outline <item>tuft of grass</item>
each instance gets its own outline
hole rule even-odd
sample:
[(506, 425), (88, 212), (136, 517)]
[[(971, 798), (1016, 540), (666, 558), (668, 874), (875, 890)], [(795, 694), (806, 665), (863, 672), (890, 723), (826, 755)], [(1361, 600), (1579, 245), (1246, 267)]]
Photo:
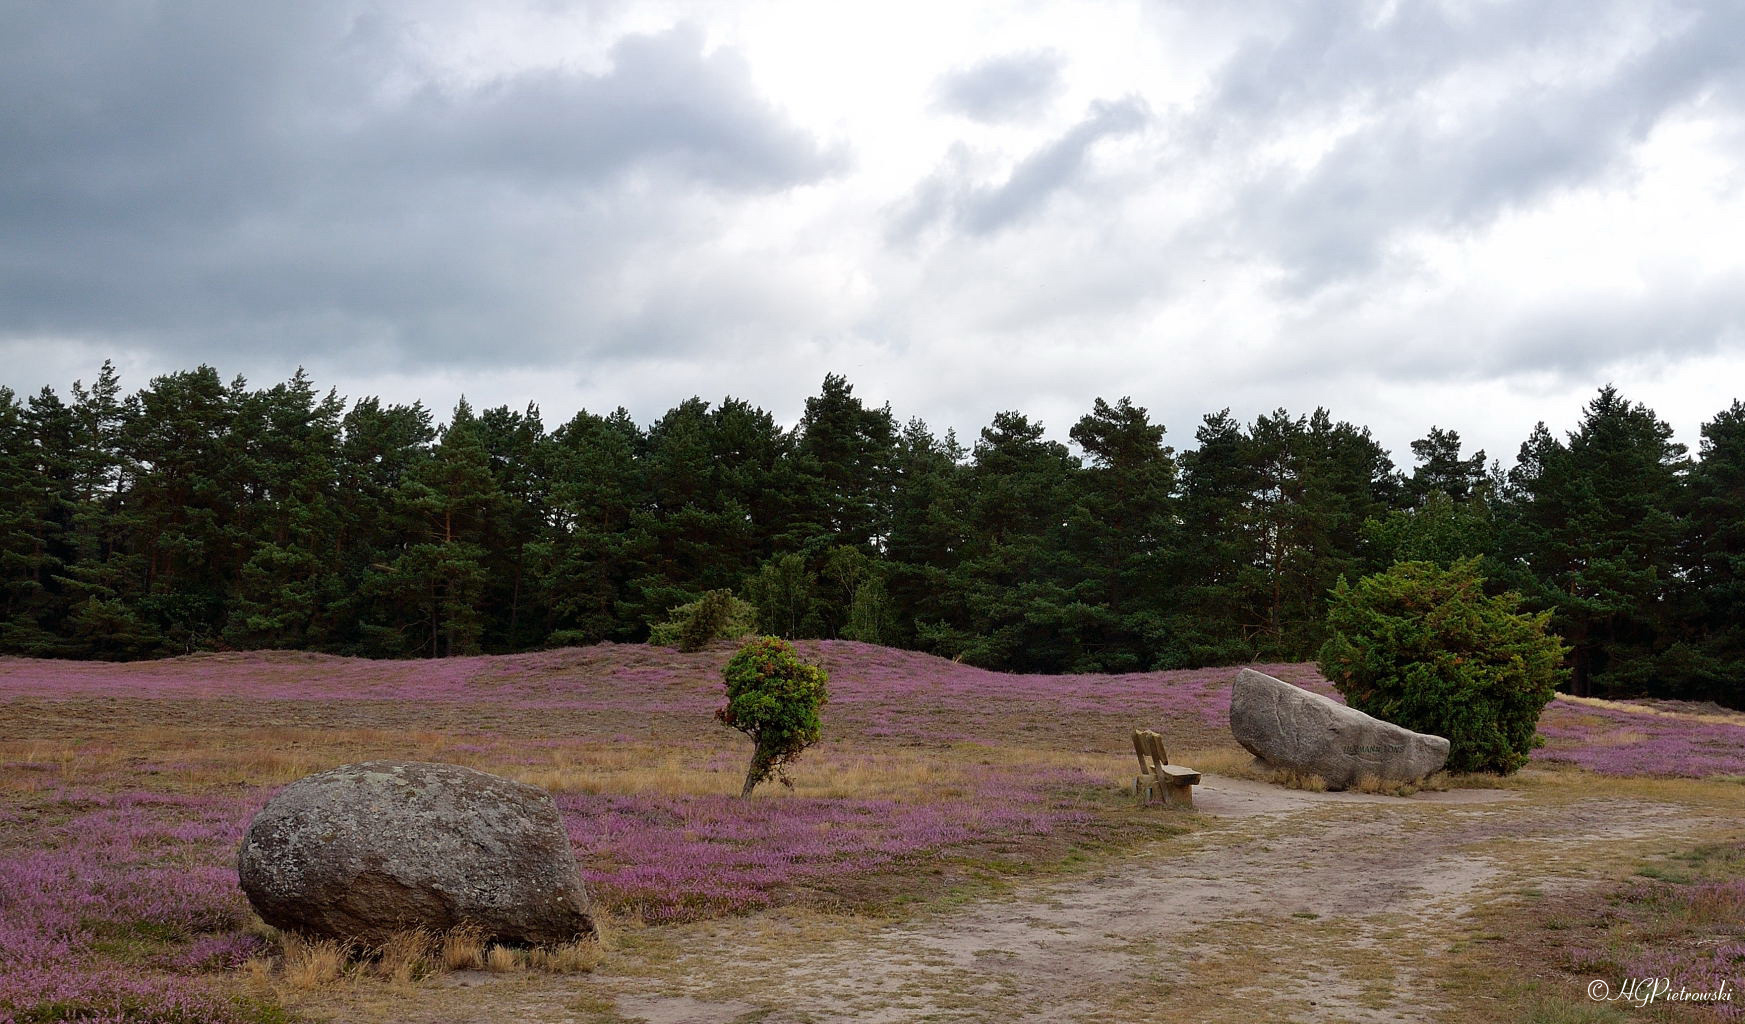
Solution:
[(355, 948), (354, 943), (331, 940), (311, 940), (287, 933), (283, 939), (283, 957), (280, 974), (283, 985), (294, 990), (308, 990), (321, 988), (338, 980), (346, 974)]
[(1328, 788), (1325, 779), (1318, 774), (1285, 770), (1279, 770), (1272, 772), (1268, 781), (1288, 788), (1311, 792), (1324, 792)]
[(485, 957), (485, 969), (493, 973), (511, 973), (521, 969), (522, 965), (522, 958), (517, 951), (507, 946), (497, 945), (491, 947)]
[(412, 929), (395, 933), (375, 951), (374, 971), (377, 976), (396, 984), (405, 985), (430, 973), (438, 941), (430, 932), (422, 929)]
[(1408, 797), (1419, 792), (1434, 792), (1445, 791), (1453, 787), (1447, 772), (1438, 771), (1422, 780), (1413, 782), (1385, 779), (1370, 775), (1362, 775), (1350, 789), (1355, 792), (1402, 797)]
[(484, 947), (481, 930), (476, 924), (466, 923), (453, 928), (444, 934), (441, 941), (440, 958), (443, 968), (450, 971), (480, 969), (484, 964)]
[(1204, 761), (1208, 765), (1218, 765), (1210, 769), (1232, 777), (1273, 784), (1281, 784), (1280, 773), (1258, 758), (1244, 751), (1234, 754), (1228, 754), (1217, 761)]
[(591, 973), (599, 964), (602, 958), (601, 944), (597, 941), (585, 939), (550, 947), (538, 947), (528, 951), (526, 958), (529, 969), (556, 974)]

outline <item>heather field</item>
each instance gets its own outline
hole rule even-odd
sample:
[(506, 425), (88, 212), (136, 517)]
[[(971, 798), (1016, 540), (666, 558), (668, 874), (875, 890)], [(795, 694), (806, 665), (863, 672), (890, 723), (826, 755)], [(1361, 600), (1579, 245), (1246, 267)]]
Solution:
[[(1272, 911), (1251, 899), (1270, 855), (1287, 874), (1339, 851), (1388, 850), (1410, 837), (1468, 865), (1477, 881), (1412, 920), (1469, 922), (1523, 911), (1538, 925), (1556, 916), (1520, 904), (1526, 889), (1567, 902), (1567, 929), (1506, 928), (1510, 943), (1454, 945), (1419, 1007), (1480, 1000), (1487, 971), (1520, 978), (1504, 1010), (1555, 1001), (1568, 978), (1652, 973), (1708, 987), (1745, 975), (1737, 817), (1745, 798), (1745, 717), (1712, 708), (1557, 699), (1543, 717), (1536, 767), (1503, 785), (1469, 779), (1425, 800), (1301, 793), (1238, 778), (1244, 759), (1225, 728), (1232, 668), (1109, 676), (1004, 676), (931, 657), (848, 642), (816, 641), (796, 645), (831, 673), (825, 740), (798, 763), (794, 788), (736, 798), (749, 748), (712, 720), (726, 648), (690, 655), (636, 644), (424, 662), (380, 662), (291, 653), (216, 654), (129, 665), (0, 659), (0, 1024), (46, 1021), (503, 1020), (712, 1020), (711, 1011), (673, 1003), (663, 980), (680, 971), (727, 1019), (867, 1020), (908, 998), (937, 1019), (982, 1019), (1013, 992), (938, 974), (955, 996), (813, 992), (826, 976), (934, 977), (877, 947), (929, 948), (931, 924), (982, 914), (985, 934), (1011, 937), (1038, 917), (1030, 886), (1073, 885), (1089, 920), (1143, 906), (1164, 849), (1230, 898), (1231, 916), (1194, 911), (1207, 951), (1186, 1019), (1220, 1020), (1215, 972), (1252, 978), (1228, 940)], [(332, 984), (300, 983), (284, 969), (282, 944), (252, 917), (234, 882), (234, 851), (249, 817), (281, 785), (316, 770), (374, 756), (454, 761), (539, 784), (554, 792), (594, 895), (612, 922), (612, 948), (594, 975), (374, 980), (351, 972)], [(1209, 771), (1199, 816), (1132, 807), (1127, 733), (1137, 725), (1162, 729), (1177, 760)], [(1326, 943), (1335, 912), (1299, 908), (1256, 933), (1275, 943)], [(1403, 969), (1302, 1000), (1370, 1011), (1407, 980)], [(1347, 863), (1333, 858), (1328, 882), (1277, 904), (1306, 907), (1352, 883)], [(818, 968), (770, 990), (747, 983), (773, 959), (792, 975), (810, 956)], [(1717, 1010), (1594, 1004), (1589, 1010), (1644, 1019)], [(1264, 665), (1262, 671), (1330, 693), (1311, 665)], [(1121, 1001), (1105, 994), (1060, 1019), (1099, 1019)], [(711, 943), (724, 944), (705, 972), (692, 957)], [(1696, 867), (1676, 872), (1652, 866), (1677, 855)], [(1522, 882), (1530, 870), (1555, 871), (1556, 884)], [(1472, 893), (1515, 892), (1501, 903)]]

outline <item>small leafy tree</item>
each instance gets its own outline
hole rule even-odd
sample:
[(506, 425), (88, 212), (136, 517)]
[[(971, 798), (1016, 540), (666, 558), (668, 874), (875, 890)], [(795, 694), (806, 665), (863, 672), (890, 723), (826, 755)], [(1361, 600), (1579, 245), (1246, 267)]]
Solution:
[(752, 633), (756, 609), (727, 590), (707, 591), (699, 600), (670, 608), (668, 620), (651, 625), (649, 643), (660, 646), (672, 646), (686, 652), (698, 651), (715, 639), (734, 639)]
[(1565, 672), (1560, 666), (1567, 649), (1546, 629), (1550, 613), (1521, 614), (1518, 594), (1485, 595), (1476, 557), (1457, 561), (1447, 569), (1430, 562), (1400, 562), (1351, 586), (1342, 577), (1333, 593), (1328, 619), (1331, 637), (1320, 650), (1319, 668), (1355, 709), (1413, 730), (1444, 736), (1451, 741), (1449, 770), (1513, 773), (1526, 763), (1531, 748), (1544, 742), (1536, 733), (1538, 718)]
[(758, 784), (774, 775), (785, 785), (792, 786), (785, 769), (806, 748), (818, 740), (821, 729), (819, 710), (827, 701), (827, 674), (822, 667), (801, 662), (789, 642), (774, 636), (762, 636), (747, 641), (723, 668), (727, 701), (716, 713), (717, 720), (750, 736), (755, 746), (741, 796), (748, 796)]

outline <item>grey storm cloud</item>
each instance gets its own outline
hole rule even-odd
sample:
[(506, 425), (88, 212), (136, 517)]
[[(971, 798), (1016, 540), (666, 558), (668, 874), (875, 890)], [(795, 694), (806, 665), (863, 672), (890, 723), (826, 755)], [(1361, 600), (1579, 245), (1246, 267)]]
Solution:
[[(1585, 377), (1745, 351), (1745, 272), (1712, 236), (1738, 222), (1738, 168), (1745, 165), (1745, 5), (1725, 0), (1550, 0), (1490, 2), (1355, 0), (1026, 5), (1022, 18), (980, 20), (888, 13), (889, 34), (962, 31), (895, 64), (855, 31), (790, 32), (783, 6), (686, 4), (322, 0), (260, 5), (204, 0), (57, 0), (0, 4), (0, 343), (9, 385), (40, 386), (28, 364), (115, 357), (132, 375), (216, 360), (261, 377), (304, 362), (321, 378), (438, 388), (447, 380), (573, 395), (584, 378), (608, 406), (632, 397), (656, 412), (686, 387), (736, 381), (761, 401), (792, 398), (782, 376), (749, 367), (875, 372), (919, 413), (981, 406), (993, 374), (1008, 406), (1082, 409), (1107, 380), (1255, 396), (1256, 408), (1374, 378), (1405, 388)], [(1684, 219), (1657, 236), (1642, 225), (1658, 211)]]
[(1062, 56), (1050, 51), (1038, 51), (991, 58), (968, 68), (958, 69), (941, 76), (935, 85), (935, 108), (962, 115), (978, 122), (991, 123), (1031, 116), (1046, 108), (1061, 91)]
[(754, 89), (745, 63), (726, 48), (705, 52), (702, 33), (683, 29), (620, 40), (604, 74), (529, 69), (468, 87), (422, 78), (405, 42), (406, 25), (339, 2), (261, 5), (66, 3), (7, 5), (0, 14), (0, 221), (0, 335), (130, 336), (189, 353), (229, 330), (232, 343), (343, 349), (361, 341), (464, 361), (534, 359), (554, 347), (575, 345), (574, 296), (612, 291), (621, 265), (639, 246), (686, 238), (685, 212), (708, 197), (771, 193), (845, 171), (847, 155), (795, 127)]
[(966, 180), (966, 156), (961, 147), (953, 152), (945, 164), (916, 188), (893, 222), (890, 234), (894, 240), (908, 240), (938, 221), (947, 221), (971, 236), (991, 235), (1012, 226), (1039, 212), (1053, 195), (1073, 186), (1079, 179), (1088, 153), (1099, 140), (1143, 131), (1152, 115), (1142, 98), (1128, 97), (1117, 100), (1095, 102), (1082, 120), (1057, 137), (1018, 161), (1003, 182), (995, 185), (973, 185)]

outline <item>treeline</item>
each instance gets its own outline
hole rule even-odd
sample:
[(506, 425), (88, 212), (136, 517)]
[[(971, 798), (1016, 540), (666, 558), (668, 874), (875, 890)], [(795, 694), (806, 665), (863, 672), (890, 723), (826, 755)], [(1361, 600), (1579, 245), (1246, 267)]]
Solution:
[(0, 388), (0, 648), (28, 656), (138, 658), (210, 649), (293, 648), (382, 657), (439, 656), (646, 638), (651, 625), (708, 590), (730, 590), (755, 604), (761, 629), (791, 637), (843, 637), (925, 650), (1000, 669), (1099, 672), (1310, 657), (1323, 639), (1325, 599), (1332, 584), (1406, 560), (1481, 556), (1492, 586), (1522, 591), (1568, 642), (1577, 692), (1654, 694), (1741, 703), (1745, 645), (1745, 408), (1736, 402), (1704, 427), (1700, 459), (1692, 460), (1651, 411), (1603, 388), (1566, 439), (1537, 427), (1507, 474), (1440, 428), (1412, 444), (1413, 467), (1401, 472), (1364, 427), (1279, 410), (1245, 425), (1224, 412), (1206, 416), (1189, 451), (1175, 452), (1141, 406), (1101, 401), (1069, 430), (1079, 457), (1020, 412), (1000, 412), (971, 445), (862, 403), (844, 378), (829, 375), (792, 431), (746, 402), (686, 400), (644, 430), (624, 411), (579, 414), (548, 432), (536, 408), (472, 410), (463, 399), (440, 429), (427, 408), (321, 394), (304, 374), (262, 390), (204, 367), (157, 378), (128, 395), (107, 363), (91, 386), (20, 398)]

